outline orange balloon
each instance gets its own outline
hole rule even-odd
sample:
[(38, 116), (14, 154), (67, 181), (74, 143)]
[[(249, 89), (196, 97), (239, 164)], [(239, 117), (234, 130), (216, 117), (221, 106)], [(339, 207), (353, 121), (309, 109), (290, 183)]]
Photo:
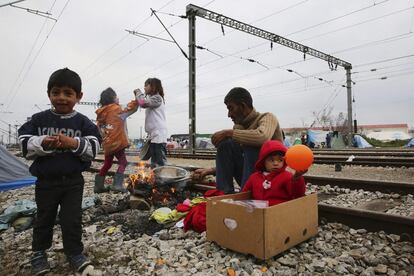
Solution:
[(304, 145), (294, 145), (288, 149), (285, 155), (285, 160), (288, 166), (293, 169), (297, 171), (302, 171), (306, 170), (312, 165), (314, 158), (312, 150), (308, 147)]

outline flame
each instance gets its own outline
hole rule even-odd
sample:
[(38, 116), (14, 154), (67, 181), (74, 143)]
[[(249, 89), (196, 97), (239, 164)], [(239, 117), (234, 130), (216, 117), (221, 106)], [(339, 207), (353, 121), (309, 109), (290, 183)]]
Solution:
[(137, 169), (137, 173), (135, 174), (130, 174), (128, 183), (125, 184), (128, 189), (134, 189), (137, 185), (144, 184), (142, 183), (147, 184), (154, 185), (155, 180), (155, 176), (152, 170), (151, 169), (146, 167), (146, 162), (142, 160), (138, 162)]
[(171, 193), (177, 192), (175, 187), (168, 188), (168, 191), (163, 191), (162, 188), (158, 187), (155, 179), (155, 175), (152, 169), (146, 166), (146, 161), (138, 160), (137, 168), (136, 169), (136, 173), (129, 175), (129, 178), (125, 184), (126, 188), (133, 194), (140, 189), (139, 185), (145, 185), (141, 189), (148, 189), (150, 184), (151, 190), (151, 194), (147, 195), (146, 200), (153, 203), (159, 202), (163, 204), (167, 204), (171, 198)]

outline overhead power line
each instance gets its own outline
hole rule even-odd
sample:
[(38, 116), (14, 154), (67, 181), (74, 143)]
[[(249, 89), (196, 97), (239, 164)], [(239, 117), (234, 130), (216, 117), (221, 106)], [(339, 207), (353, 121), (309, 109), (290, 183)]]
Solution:
[[(67, 0), (64, 6), (58, 16), (56, 22), (55, 21), (52, 27), (46, 36), (42, 44), (38, 50), (32, 61), (27, 70), (21, 82), (12, 96), (12, 97), (9, 101), (7, 107), (9, 107), (12, 102), (19, 91), (21, 86), (24, 82), (37, 58), (39, 55), (50, 35), (54, 29), (57, 23), (57, 22), (63, 13), (70, 1), (71, 0)], [(52, 6), (53, 7), (56, 1), (56, 0), (55, 1)]]
[(47, 18), (52, 20), (57, 21), (57, 19), (50, 17), (51, 13), (47, 12), (39, 11), (40, 10), (35, 10), (18, 6), (11, 4), (8, 5), (14, 8), (22, 9), (30, 13)]
[(26, 0), (18, 0), (16, 1), (11, 2), (4, 4), (0, 5), (0, 9), (2, 7), (9, 6), (13, 4), (14, 4), (25, 1)]

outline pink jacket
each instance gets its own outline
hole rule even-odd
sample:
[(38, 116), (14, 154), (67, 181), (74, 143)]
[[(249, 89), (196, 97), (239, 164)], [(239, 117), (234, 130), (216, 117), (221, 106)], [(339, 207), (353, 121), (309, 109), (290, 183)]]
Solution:
[(287, 149), (280, 141), (271, 140), (264, 143), (259, 154), (259, 158), (255, 166), (257, 171), (251, 175), (243, 187), (242, 192), (251, 191), (253, 199), (260, 200), (269, 200), (269, 206), (274, 205), (304, 196), (305, 192), (305, 182), (303, 176), (301, 176), (295, 181), (293, 181), (293, 176), (290, 172), (286, 171), (286, 164), (279, 170), (270, 173), (264, 172), (264, 162), (267, 156), (272, 153), (278, 151), (286, 153)]

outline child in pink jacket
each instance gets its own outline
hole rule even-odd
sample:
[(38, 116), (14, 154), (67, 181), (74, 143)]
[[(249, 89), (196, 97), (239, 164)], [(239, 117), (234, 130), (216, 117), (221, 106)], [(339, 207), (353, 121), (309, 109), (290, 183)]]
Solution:
[(259, 200), (269, 200), (269, 206), (274, 205), (304, 196), (305, 192), (305, 182), (302, 175), (307, 172), (295, 172), (295, 174), (286, 171), (286, 165), (284, 158), (287, 148), (279, 141), (271, 140), (264, 143), (260, 151), (258, 160), (255, 165), (256, 172), (251, 175), (244, 186), (241, 192), (251, 191), (252, 195), (252, 199)]

